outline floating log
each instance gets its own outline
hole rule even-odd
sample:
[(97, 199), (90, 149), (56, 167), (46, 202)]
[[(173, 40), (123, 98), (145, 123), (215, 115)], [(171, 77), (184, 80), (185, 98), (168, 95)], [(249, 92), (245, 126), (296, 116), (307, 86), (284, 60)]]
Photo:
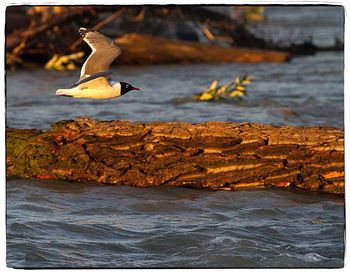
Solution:
[(290, 56), (288, 52), (265, 50), (231, 47), (225, 47), (194, 42), (182, 41), (132, 33), (130, 33), (116, 39), (116, 43), (122, 48), (123, 53), (118, 59), (118, 63), (123, 64), (148, 64), (171, 63), (204, 63), (247, 62), (254, 63), (263, 62), (282, 63), (289, 60)]
[(126, 121), (98, 121), (87, 118), (80, 118), (73, 121), (62, 121), (55, 123), (49, 131), (30, 129), (16, 129), (8, 128), (6, 132), (7, 160), (7, 176), (16, 176), (24, 178), (55, 179), (70, 181), (93, 181), (109, 184), (118, 184), (143, 187), (164, 185), (219, 190), (237, 190), (249, 188), (265, 188), (272, 187), (288, 189), (294, 187), (314, 191), (344, 195), (344, 131), (339, 129), (326, 127), (304, 127), (261, 125), (252, 123), (239, 124), (223, 122), (209, 122), (198, 124), (174, 122), (133, 123)]

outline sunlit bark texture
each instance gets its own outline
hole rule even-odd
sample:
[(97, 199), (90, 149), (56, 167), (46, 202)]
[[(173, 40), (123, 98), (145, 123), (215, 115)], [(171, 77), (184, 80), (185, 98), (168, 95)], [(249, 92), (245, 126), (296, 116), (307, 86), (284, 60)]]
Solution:
[(174, 122), (132, 123), (125, 121), (98, 121), (87, 118), (81, 118), (74, 121), (59, 121), (48, 131), (33, 130), (7, 129), (7, 175), (26, 178), (55, 179), (73, 181), (95, 181), (100, 183), (129, 185), (142, 187), (163, 185), (220, 190), (239, 190), (249, 188), (264, 188), (273, 187), (286, 189), (295, 188), (344, 195), (344, 135), (343, 130), (325, 127), (303, 127), (260, 125), (251, 123), (238, 124), (223, 122), (209, 122), (198, 124)]

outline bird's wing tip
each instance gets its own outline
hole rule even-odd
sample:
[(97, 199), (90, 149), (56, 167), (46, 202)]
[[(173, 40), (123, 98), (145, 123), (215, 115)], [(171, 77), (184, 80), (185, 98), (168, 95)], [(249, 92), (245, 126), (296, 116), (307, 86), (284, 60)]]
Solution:
[(87, 33), (91, 31), (90, 29), (82, 27), (79, 28), (79, 33), (84, 37)]

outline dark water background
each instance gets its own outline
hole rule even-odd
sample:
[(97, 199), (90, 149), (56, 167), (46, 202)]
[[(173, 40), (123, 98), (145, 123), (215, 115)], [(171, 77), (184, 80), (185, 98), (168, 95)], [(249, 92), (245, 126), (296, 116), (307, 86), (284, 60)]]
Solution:
[[(254, 267), (342, 267), (343, 261), (344, 200), (338, 197), (300, 192), (255, 190), (235, 192), (214, 192), (176, 188), (134, 188), (118, 186), (105, 186), (92, 183), (78, 184), (65, 182), (7, 179), (7, 264), (11, 267)], [(115, 66), (115, 80), (124, 80), (142, 88), (142, 92), (130, 93), (120, 99), (105, 101), (78, 100), (52, 96), (56, 89), (68, 86), (77, 79), (79, 71), (53, 72), (41, 70), (7, 72), (6, 87), (7, 126), (21, 128), (38, 128), (47, 129), (58, 120), (87, 116), (101, 120), (124, 119), (135, 121), (183, 121), (196, 122), (212, 120), (300, 125), (325, 125), (344, 128), (343, 54), (338, 52), (328, 52), (310, 56), (298, 57), (286, 64), (205, 64), (142, 66)], [(300, 38), (313, 33), (317, 42), (324, 45), (331, 44), (335, 36), (342, 38), (342, 8), (272, 7), (267, 13), (269, 21), (263, 26), (267, 33), (281, 36), (291, 34)], [(200, 91), (214, 79), (223, 83), (247, 72), (256, 78), (248, 88), (248, 96), (244, 101), (212, 103), (192, 101), (191, 95)]]

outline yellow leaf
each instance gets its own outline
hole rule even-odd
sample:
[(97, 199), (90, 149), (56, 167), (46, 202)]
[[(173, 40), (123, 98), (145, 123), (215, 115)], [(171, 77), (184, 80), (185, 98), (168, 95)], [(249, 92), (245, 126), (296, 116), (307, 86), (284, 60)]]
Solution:
[(225, 88), (223, 85), (222, 87), (220, 87), (217, 91), (216, 89), (215, 94), (219, 95), (220, 94), (224, 94), (226, 89)]
[(230, 88), (231, 83), (228, 83), (218, 89), (216, 93), (218, 95), (225, 95), (228, 91), (229, 86)]
[(236, 90), (232, 92), (228, 95), (231, 97), (240, 97), (245, 95), (245, 92)]
[(84, 57), (84, 52), (76, 52), (78, 53), (74, 53), (67, 55), (60, 56), (56, 54), (52, 55), (54, 56), (45, 64), (45, 69), (50, 70), (57, 70), (61, 71), (66, 69), (68, 70), (72, 70), (76, 69), (76, 67), (74, 63), (71, 61), (81, 58), (83, 55)]
[(235, 90), (241, 91), (245, 91), (246, 87), (242, 86), (238, 85), (240, 86), (235, 87)]
[(204, 101), (209, 101), (215, 98), (214, 97), (212, 94), (208, 93), (203, 93), (199, 98), (199, 100)]
[(58, 55), (56, 54), (54, 54), (52, 58), (45, 64), (45, 69), (52, 70), (54, 65), (58, 59)]
[(66, 69), (71, 70), (75, 70), (76, 68), (75, 64), (71, 62), (70, 62), (66, 65)]
[(60, 63), (65, 63), (69, 61), (69, 60), (68, 56), (61, 56), (58, 60), (57, 62)]
[(218, 81), (216, 80), (214, 80), (208, 88), (208, 90), (212, 90), (216, 89), (217, 85), (218, 85)]

